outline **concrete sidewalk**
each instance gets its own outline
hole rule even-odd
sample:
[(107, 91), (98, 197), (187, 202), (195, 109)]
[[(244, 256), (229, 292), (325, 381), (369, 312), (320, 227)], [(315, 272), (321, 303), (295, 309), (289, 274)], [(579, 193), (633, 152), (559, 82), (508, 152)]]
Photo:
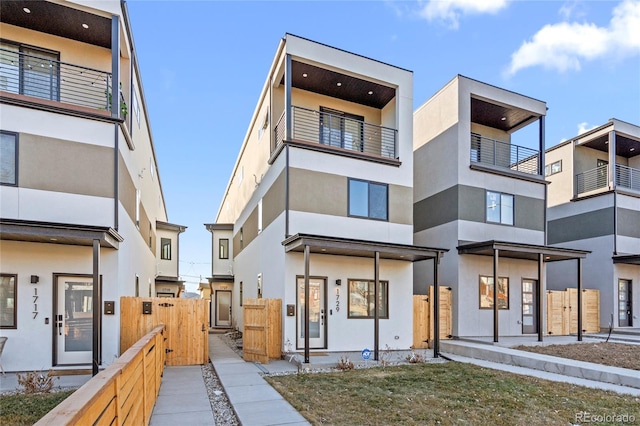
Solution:
[(270, 364), (259, 369), (257, 364), (245, 361), (215, 334), (209, 334), (209, 353), (216, 373), (242, 425), (258, 426), (263, 425), (309, 425), (305, 418), (300, 414), (274, 389), (265, 381), (261, 374), (265, 367), (271, 367), (268, 371), (274, 371), (274, 367), (288, 369), (293, 368), (295, 372), (298, 368), (285, 362), (278, 363), (279, 367)]

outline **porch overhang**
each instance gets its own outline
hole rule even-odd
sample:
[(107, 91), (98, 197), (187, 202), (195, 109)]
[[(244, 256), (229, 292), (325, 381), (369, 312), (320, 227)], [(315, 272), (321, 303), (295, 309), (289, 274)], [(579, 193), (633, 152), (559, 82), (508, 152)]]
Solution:
[(211, 275), (213, 276), (207, 278), (210, 284), (219, 283), (219, 282), (230, 283), (234, 283), (234, 275)]
[(459, 254), (469, 254), (476, 255), (493, 256), (495, 250), (499, 250), (501, 258), (506, 258), (521, 259), (537, 261), (539, 255), (542, 255), (544, 262), (550, 262), (575, 259), (584, 259), (592, 251), (561, 248), (549, 246), (517, 243), (489, 240), (489, 241), (460, 244), (457, 248)]
[(285, 239), (282, 243), (286, 252), (304, 252), (305, 246), (309, 247), (310, 253), (329, 255), (350, 256), (370, 258), (375, 258), (375, 253), (379, 253), (379, 258), (412, 262), (437, 258), (443, 256), (449, 249), (433, 248), (419, 246), (382, 242), (305, 234), (297, 234)]
[(100, 247), (118, 249), (120, 244), (124, 239), (116, 230), (110, 227), (104, 227), (74, 224), (67, 224), (44, 222), (4, 219), (0, 219), (0, 240), (6, 240), (30, 242), (54, 244), (92, 246), (94, 240), (100, 240)]
[(612, 257), (614, 265), (615, 264), (623, 264), (636, 265), (640, 266), (640, 254), (630, 254), (628, 255), (616, 255)]

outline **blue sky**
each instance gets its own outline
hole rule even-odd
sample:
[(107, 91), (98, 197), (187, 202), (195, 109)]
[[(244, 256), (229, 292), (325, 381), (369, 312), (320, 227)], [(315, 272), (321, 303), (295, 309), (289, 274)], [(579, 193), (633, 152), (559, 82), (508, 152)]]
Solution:
[(290, 33), (408, 69), (414, 72), (414, 108), (422, 104), (457, 73), (547, 102), (546, 134), (547, 148), (615, 117), (640, 126), (640, 0), (608, 1), (511, 1), (507, 0), (389, 1), (127, 1), (170, 223), (189, 226), (180, 241), (180, 271), (189, 291), (195, 291), (199, 280), (211, 275), (211, 239), (203, 224), (213, 222), (281, 36)]

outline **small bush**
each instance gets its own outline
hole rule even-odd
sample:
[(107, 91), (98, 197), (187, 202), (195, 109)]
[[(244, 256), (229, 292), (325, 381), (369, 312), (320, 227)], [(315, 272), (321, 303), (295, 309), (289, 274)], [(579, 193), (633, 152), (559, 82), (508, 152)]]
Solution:
[(406, 361), (410, 363), (425, 363), (426, 361), (426, 357), (421, 354), (414, 351), (410, 351), (412, 352), (406, 356)]
[(355, 368), (354, 363), (350, 360), (348, 356), (344, 355), (343, 354), (339, 360), (336, 366), (337, 369), (343, 371), (352, 370)]
[(48, 393), (53, 389), (54, 381), (59, 378), (53, 375), (53, 370), (50, 369), (46, 374), (36, 371), (23, 374), (18, 373), (17, 376), (18, 384), (23, 387), (22, 392), (26, 394), (44, 393)]

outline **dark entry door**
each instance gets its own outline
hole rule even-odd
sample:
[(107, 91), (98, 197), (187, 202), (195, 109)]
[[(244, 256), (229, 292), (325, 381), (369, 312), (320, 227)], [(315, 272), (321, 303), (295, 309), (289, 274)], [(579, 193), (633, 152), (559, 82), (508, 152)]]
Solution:
[(538, 332), (537, 323), (536, 304), (537, 306), (537, 286), (538, 282), (536, 280), (524, 279), (522, 282), (522, 334), (533, 334)]
[(631, 280), (620, 279), (618, 285), (618, 303), (619, 327), (625, 327), (632, 326), (632, 291)]

